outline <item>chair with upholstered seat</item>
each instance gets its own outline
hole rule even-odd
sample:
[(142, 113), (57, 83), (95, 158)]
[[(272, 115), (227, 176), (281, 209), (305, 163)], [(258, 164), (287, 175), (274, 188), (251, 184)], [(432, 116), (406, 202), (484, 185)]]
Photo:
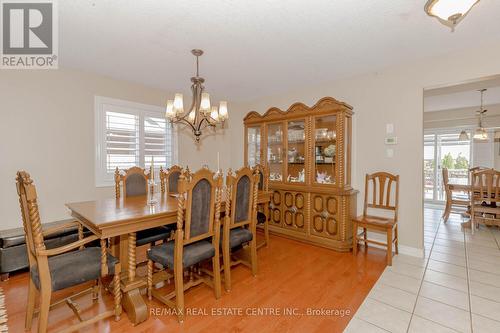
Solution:
[[(149, 299), (155, 298), (167, 305), (175, 309), (181, 323), (184, 319), (184, 291), (199, 284), (204, 283), (213, 288), (216, 298), (220, 298), (221, 288), (219, 245), (220, 241), (220, 219), (222, 188), (222, 178), (219, 174), (216, 178), (213, 173), (207, 169), (201, 169), (186, 180), (187, 172), (183, 172), (179, 178), (178, 187), (179, 193), (178, 200), (177, 227), (174, 240), (153, 247), (147, 252), (148, 262), (147, 284)], [(165, 295), (158, 290), (153, 288), (154, 263), (158, 263), (163, 266), (163, 270), (173, 271), (175, 284), (175, 291)], [(208, 274), (198, 266), (209, 259), (212, 263), (212, 272)], [(184, 282), (184, 273), (187, 269), (189, 278)]]
[[(363, 215), (359, 216), (353, 220), (353, 254), (356, 255), (357, 251), (359, 237), (362, 236), (361, 241), (364, 243), (366, 251), (368, 243), (371, 243), (387, 247), (387, 265), (392, 266), (392, 251), (394, 246), (396, 255), (398, 252), (398, 208), (399, 186), (399, 175), (395, 175), (385, 172), (378, 172), (370, 175), (366, 174), (365, 185), (365, 191)], [(367, 238), (367, 232), (368, 230), (386, 233), (387, 243), (372, 240)], [(358, 227), (364, 228), (362, 233), (358, 234)], [(371, 215), (376, 211), (378, 215)]]
[(161, 192), (163, 193), (167, 192), (169, 194), (175, 194), (179, 193), (178, 188), (178, 181), (180, 176), (183, 171), (182, 167), (174, 165), (165, 170), (160, 166), (160, 172)]
[[(257, 226), (264, 230), (264, 242), (258, 245), (258, 248), (265, 245), (266, 247), (269, 243), (269, 233), (268, 222), (270, 217), (266, 215), (266, 211), (269, 215), (269, 207), (265, 207), (265, 205), (269, 206), (270, 202), (265, 202), (267, 203), (257, 205)], [(254, 165), (254, 170), (258, 175), (258, 191), (269, 191), (269, 169), (261, 164)]]
[[(148, 191), (148, 186), (149, 174), (146, 173), (145, 170), (139, 167), (132, 167), (121, 172), (117, 167), (115, 173), (115, 194), (116, 198), (120, 198), (122, 192), (124, 197), (139, 196), (146, 196)], [(136, 235), (136, 246), (140, 246), (148, 244), (153, 245), (158, 241), (162, 241), (168, 239), (171, 235), (172, 231), (175, 227), (167, 225), (144, 230), (138, 231)], [(120, 190), (120, 184), (122, 184), (122, 190)]]
[[(31, 329), (33, 317), (38, 312), (38, 332), (47, 332), (49, 310), (58, 305), (66, 303), (78, 318), (79, 322), (63, 330), (67, 332), (72, 332), (103, 319), (113, 316), (118, 321), (121, 313), (120, 264), (117, 259), (107, 252), (106, 240), (101, 240), (101, 248), (84, 246), (99, 239), (94, 235), (83, 238), (83, 226), (75, 221), (60, 225), (43, 231), (38, 206), (36, 189), (29, 174), (20, 170), (17, 174), (16, 184), (21, 208), (21, 212), (26, 239), (26, 243), (30, 270), (28, 290), (28, 300), (25, 324), (26, 331)], [(77, 286), (92, 281), (96, 282), (106, 275), (113, 275), (114, 306), (112, 310), (107, 310), (84, 321), (79, 305), (72, 299), (91, 293), (94, 301), (98, 299), (99, 284), (95, 283), (90, 288), (77, 292), (73, 292), (71, 296), (51, 303), (52, 293), (64, 289)], [(44, 241), (44, 237), (68, 228), (77, 226), (79, 233), (79, 240), (59, 247), (47, 249)], [(35, 308), (37, 293), (40, 299), (38, 311)]]
[[(259, 175), (251, 169), (247, 167), (243, 167), (233, 175), (231, 170), (229, 170), (226, 180), (227, 193), (226, 212), (223, 228), (222, 244), (224, 269), (224, 284), (227, 291), (231, 290), (231, 267), (238, 264), (243, 264), (251, 269), (254, 277), (257, 273), (256, 214)], [(231, 253), (240, 249), (244, 251), (248, 249), (250, 253), (245, 253), (244, 257), (234, 260)]]

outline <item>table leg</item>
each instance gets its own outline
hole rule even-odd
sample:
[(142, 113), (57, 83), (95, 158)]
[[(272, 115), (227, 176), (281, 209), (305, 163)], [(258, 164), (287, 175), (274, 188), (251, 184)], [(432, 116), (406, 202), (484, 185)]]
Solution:
[(146, 320), (148, 316), (147, 306), (140, 292), (140, 288), (144, 287), (146, 284), (145, 280), (136, 278), (136, 233), (131, 233), (128, 235), (124, 235), (120, 237), (120, 260), (123, 267), (122, 272), (126, 273), (122, 275), (121, 285), (123, 293), (122, 304), (124, 309), (133, 325), (136, 325)]
[(268, 225), (269, 227), (270, 213), (270, 204), (271, 203), (267, 202), (265, 204), (265, 212), (266, 218), (264, 226), (265, 236), (265, 241), (266, 247), (268, 246), (269, 242), (269, 230)]

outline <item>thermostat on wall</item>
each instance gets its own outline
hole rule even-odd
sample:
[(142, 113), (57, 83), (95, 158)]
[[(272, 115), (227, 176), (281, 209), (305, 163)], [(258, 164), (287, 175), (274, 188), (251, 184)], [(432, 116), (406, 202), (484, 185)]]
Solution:
[(397, 143), (397, 137), (393, 136), (395, 137), (386, 137), (385, 140), (385, 144), (388, 145), (396, 145)]

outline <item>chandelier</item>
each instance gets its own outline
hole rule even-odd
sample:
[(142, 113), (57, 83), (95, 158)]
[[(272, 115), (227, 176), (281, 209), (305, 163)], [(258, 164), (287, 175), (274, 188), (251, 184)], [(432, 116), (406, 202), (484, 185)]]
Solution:
[(477, 140), (488, 140), (488, 134), (486, 130), (483, 126), (483, 115), (488, 111), (484, 109), (483, 104), (483, 98), (484, 92), (488, 90), (486, 89), (482, 89), (478, 91), (481, 93), (481, 97), (480, 110), (477, 111), (478, 115), (478, 126), (475, 131), (473, 138)]
[(478, 0), (428, 0), (425, 6), (425, 12), (430, 16), (436, 17), (441, 23), (445, 25), (450, 27), (453, 31), (456, 25), (467, 15), (474, 5), (480, 1)]
[(190, 52), (196, 57), (196, 76), (191, 77), (192, 104), (185, 113), (184, 108), (183, 95), (180, 93), (176, 93), (173, 100), (167, 100), (166, 112), (165, 117), (172, 123), (183, 123), (187, 125), (192, 129), (196, 142), (199, 142), (203, 129), (207, 127), (211, 127), (215, 129), (217, 125), (224, 127), (224, 123), (228, 118), (228, 110), (226, 101), (220, 101), (219, 106), (211, 106), (209, 94), (205, 91), (204, 83), (205, 79), (199, 76), (199, 58), (204, 52), (199, 49), (194, 49)]

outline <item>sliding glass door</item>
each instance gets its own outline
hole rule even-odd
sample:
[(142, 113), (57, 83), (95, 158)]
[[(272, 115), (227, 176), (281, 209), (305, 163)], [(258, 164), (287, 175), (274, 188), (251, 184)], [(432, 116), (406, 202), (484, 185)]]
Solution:
[(468, 140), (460, 140), (460, 134), (463, 129), (453, 129), (451, 130), (427, 130), (424, 135), (424, 199), (428, 202), (441, 202), (445, 200), (442, 179), (442, 169), (447, 167), (450, 183), (467, 184), (468, 178), (468, 170), (471, 164), (471, 132), (467, 130)]

